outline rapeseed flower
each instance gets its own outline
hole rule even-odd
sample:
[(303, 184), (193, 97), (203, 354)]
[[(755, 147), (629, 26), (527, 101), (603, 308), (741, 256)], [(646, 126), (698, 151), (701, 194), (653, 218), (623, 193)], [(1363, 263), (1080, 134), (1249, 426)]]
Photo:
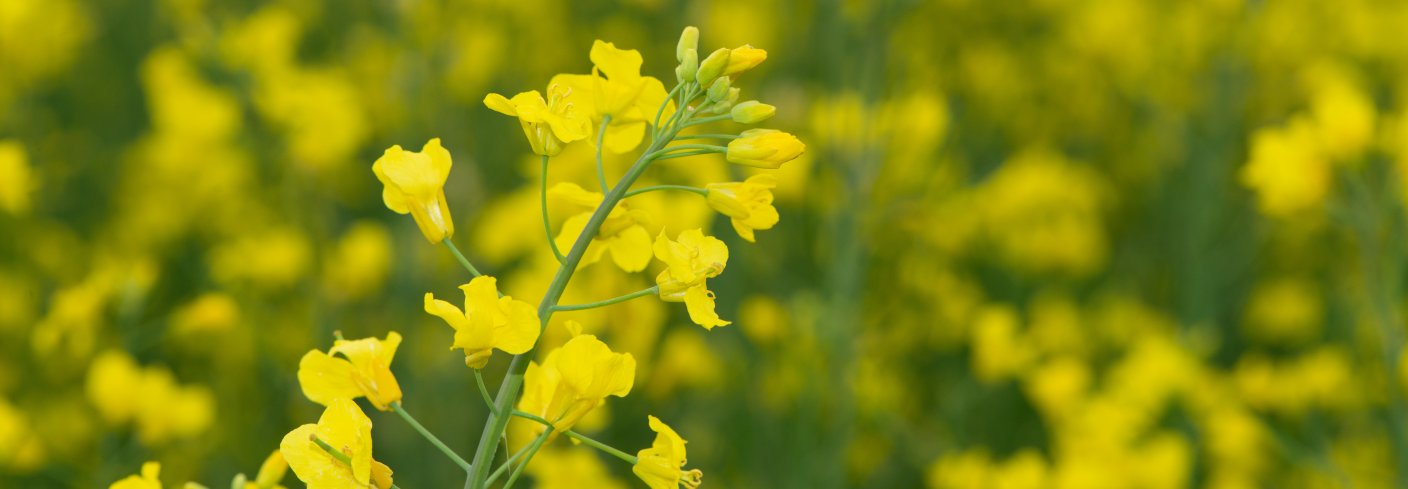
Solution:
[(698, 469), (684, 471), (683, 466), (687, 463), (685, 446), (687, 442), (670, 427), (652, 415), (648, 417), (649, 427), (658, 434), (650, 447), (637, 452), (637, 461), (631, 470), (652, 489), (676, 489), (681, 485), (691, 489), (699, 486), (702, 482), (702, 472)]
[(773, 196), (771, 189), (777, 187), (777, 177), (771, 174), (760, 174), (751, 177), (743, 182), (715, 183), (707, 185), (707, 201), (711, 207), (722, 214), (729, 216), (733, 227), (740, 237), (750, 242), (755, 242), (754, 230), (770, 229), (779, 221), (779, 215), (773, 204)]
[[(580, 262), (581, 266), (597, 262), (603, 253), (609, 251), (614, 262), (625, 272), (639, 272), (649, 264), (651, 257), (651, 239), (646, 227), (652, 221), (647, 211), (632, 209), (622, 201), (609, 213)], [(555, 240), (558, 248), (568, 250), (587, 225), (593, 211), (603, 198), (603, 194), (588, 191), (572, 183), (559, 183), (549, 190), (548, 197), (577, 207), (584, 211), (566, 219)]]
[(519, 402), (519, 409), (551, 421), (558, 432), (566, 431), (584, 416), (603, 403), (607, 396), (625, 397), (634, 385), (636, 362), (631, 353), (616, 353), (593, 335), (577, 335), (559, 348), (549, 353), (541, 364), (531, 363), (524, 376), (524, 393)]
[[(330, 489), (361, 488), (390, 489), (392, 482), (390, 468), (372, 458), (371, 420), (348, 398), (338, 398), (329, 403), (317, 424), (306, 424), (292, 430), (281, 441), (280, 452), (290, 468), (311, 489)], [(319, 442), (326, 444), (327, 448), (320, 446)]]
[(327, 406), (334, 400), (341, 398), (352, 399), (365, 396), (378, 410), (387, 411), (390, 404), (401, 399), (402, 393), (397, 380), (390, 370), (390, 365), (402, 340), (400, 335), (393, 331), (383, 340), (368, 338), (353, 340), (337, 340), (327, 353), (314, 349), (305, 354), (299, 363), (298, 378), (304, 394), (312, 401)]
[(586, 138), (591, 132), (586, 110), (578, 106), (581, 92), (564, 85), (553, 84), (548, 87), (549, 97), (545, 100), (537, 90), (516, 94), (512, 100), (494, 92), (484, 98), (484, 104), (494, 111), (519, 118), (524, 132), (534, 153), (543, 156), (557, 156), (566, 144)]
[(111, 484), (108, 489), (161, 489), (162, 487), (159, 477), (160, 471), (160, 463), (153, 461), (143, 463), (139, 474), (129, 476)]
[(378, 180), (384, 185), (383, 201), (388, 208), (399, 214), (411, 214), (424, 236), (432, 243), (438, 243), (452, 236), (455, 230), (444, 192), (444, 186), (452, 165), (451, 155), (441, 144), (439, 138), (431, 138), (420, 152), (405, 151), (398, 145), (394, 145), (375, 161), (372, 168)]
[(465, 353), (467, 366), (476, 369), (483, 368), (487, 363), (494, 348), (512, 354), (526, 353), (536, 344), (541, 328), (539, 317), (535, 308), (525, 302), (498, 295), (496, 277), (481, 276), (460, 287), (465, 296), (465, 306), (463, 310), (445, 301), (434, 299), (432, 292), (424, 295), (424, 311), (446, 321), (456, 331), (452, 348), (461, 348)]
[(602, 130), (601, 121), (609, 117), (603, 144), (613, 153), (624, 153), (637, 147), (642, 140), (647, 124), (652, 121), (660, 106), (666, 103), (665, 117), (672, 113), (673, 102), (667, 102), (667, 93), (662, 82), (656, 78), (639, 74), (643, 60), (638, 50), (619, 49), (612, 43), (597, 40), (593, 44), (589, 56), (594, 65), (591, 75), (560, 74), (554, 77), (551, 84), (569, 87), (575, 93), (586, 94), (579, 99), (593, 122), (593, 132)]
[(681, 232), (675, 240), (670, 240), (662, 233), (657, 237), (653, 247), (656, 257), (667, 264), (667, 269), (659, 274), (656, 279), (661, 299), (668, 302), (685, 302), (691, 320), (707, 329), (732, 323), (719, 318), (715, 311), (714, 294), (707, 289), (706, 280), (722, 273), (728, 258), (728, 251), (723, 242), (714, 237), (706, 236), (698, 228)]

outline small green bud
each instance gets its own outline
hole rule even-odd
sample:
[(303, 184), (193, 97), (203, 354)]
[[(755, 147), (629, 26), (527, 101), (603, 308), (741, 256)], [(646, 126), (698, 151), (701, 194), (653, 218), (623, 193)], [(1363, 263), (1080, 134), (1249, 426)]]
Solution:
[(730, 88), (730, 79), (727, 77), (721, 77), (714, 81), (707, 90), (707, 100), (710, 102), (719, 102), (725, 100), (728, 96)]
[(705, 86), (713, 83), (715, 79), (719, 77), (727, 66), (730, 54), (730, 50), (726, 48), (719, 48), (704, 59), (701, 63), (696, 77), (701, 86)]
[(680, 65), (676, 69), (677, 78), (681, 83), (694, 81), (699, 67), (699, 62), (696, 49), (688, 49), (685, 53)]
[[(713, 114), (723, 114), (729, 112), (731, 108), (737, 101), (741, 88), (733, 87), (728, 90), (728, 93), (725, 99), (717, 102), (711, 108)], [(722, 79), (728, 79), (726, 77)]]
[(687, 51), (693, 50), (697, 52), (699, 31), (695, 26), (688, 26), (684, 28), (677, 45), (677, 61), (684, 62)]
[(738, 104), (732, 107), (730, 115), (734, 122), (745, 124), (754, 124), (769, 119), (775, 115), (775, 107), (771, 105), (761, 103), (755, 100), (750, 100)]

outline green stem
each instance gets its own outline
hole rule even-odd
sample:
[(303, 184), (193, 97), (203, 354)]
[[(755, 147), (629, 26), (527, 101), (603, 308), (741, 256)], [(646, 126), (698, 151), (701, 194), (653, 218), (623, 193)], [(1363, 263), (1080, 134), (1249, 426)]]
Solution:
[(337, 460), (350, 466), (351, 462), (350, 456), (336, 449), (320, 438), (314, 435), (311, 438), (313, 442)]
[(466, 270), (470, 272), (473, 277), (478, 277), (483, 275), (477, 268), (473, 266), (469, 260), (462, 254), (458, 248), (449, 237), (446, 237), (443, 242), (457, 260)]
[(505, 462), (491, 474), (486, 482), (486, 485), (490, 485), (506, 472), (509, 468), (513, 467), (513, 463), (526, 453), (531, 444), (522, 447), (505, 460)]
[(669, 152), (684, 149), (688, 149), (712, 152), (721, 153), (727, 153), (727, 148), (723, 146), (698, 144), (681, 144), (679, 145), (669, 146), (651, 153), (649, 156), (653, 157), (662, 156)]
[[(602, 202), (592, 214), (556, 273), (538, 308), (541, 328), (546, 328), (555, 307), (584, 255), (587, 248), (607, 217), (628, 190), (655, 159), (652, 155), (678, 134), (679, 128), (675, 127), (666, 132), (665, 136), (651, 144), (611, 191), (606, 194)], [(495, 399), (496, 410), (484, 428), (472, 462), (472, 470), (466, 480), (465, 489), (484, 489), (489, 471), (489, 463), (497, 450), (497, 441), (506, 429), (512, 405), (519, 395), (523, 382), (523, 376), (537, 346), (533, 350), (513, 356)], [(679, 120), (688, 121), (687, 113)]]
[[(626, 198), (653, 191), (672, 190), (686, 191), (698, 194), (707, 197), (708, 193), (707, 189), (690, 186), (678, 185), (657, 185), (653, 186), (645, 187), (630, 191), (625, 194)], [(664, 159), (663, 157), (658, 159)]]
[(389, 404), (393, 410), (433, 445), (468, 473), (471, 469), (471, 465), (462, 458), (431, 433), (424, 427), (402, 407), (400, 401)]
[(729, 114), (715, 116), (702, 118), (685, 123), (682, 127), (688, 127), (727, 120), (731, 120), (731, 115)]
[(473, 369), (476, 382), (482, 397), (492, 416), (496, 411), (492, 398), (488, 391), (486, 384), (482, 376), (480, 369)]
[(597, 140), (596, 155), (596, 162), (597, 174), (601, 190), (604, 194), (608, 191), (608, 187), (604, 172), (604, 165), (602, 155), (604, 140), (604, 136), (608, 125), (612, 119), (611, 115), (603, 115), (602, 121)]
[(727, 134), (695, 134), (693, 135), (680, 135), (674, 138), (678, 140), (697, 139), (736, 139), (742, 136), (737, 135)]
[[(660, 126), (660, 119), (668, 103), (662, 103), (658, 109), (652, 125), (652, 143), (654, 143), (662, 132), (662, 128)], [(667, 95), (665, 99), (670, 100), (674, 98), (685, 84), (677, 84)], [(677, 106), (677, 111), (682, 109), (682, 107)], [(674, 115), (672, 114), (672, 120)]]
[[(569, 437), (614, 456), (624, 461), (633, 465), (637, 464), (637, 457), (628, 454), (622, 451), (574, 431), (567, 430), (562, 432)], [(512, 415), (531, 420), (544, 425), (551, 431), (556, 429), (552, 423), (541, 417), (523, 411), (515, 410)]]
[(564, 256), (558, 247), (554, 238), (550, 222), (547, 201), (548, 163), (549, 157), (544, 154), (541, 158), (540, 199), (541, 211), (546, 238), (551, 250), (559, 263), (564, 262)]
[(544, 431), (529, 447), (528, 451), (510, 475), (502, 489), (510, 489), (534, 456), (554, 431), (549, 428)]
[(672, 153), (662, 156), (656, 158), (657, 161), (701, 155), (710, 154), (720, 154), (715, 151), (697, 151), (689, 151), (677, 153)]
[(552, 308), (553, 311), (574, 311), (590, 309), (612, 305), (631, 300), (637, 298), (658, 293), (658, 286), (657, 285), (631, 293), (613, 298), (600, 301), (582, 304), (566, 305), (557, 305)]

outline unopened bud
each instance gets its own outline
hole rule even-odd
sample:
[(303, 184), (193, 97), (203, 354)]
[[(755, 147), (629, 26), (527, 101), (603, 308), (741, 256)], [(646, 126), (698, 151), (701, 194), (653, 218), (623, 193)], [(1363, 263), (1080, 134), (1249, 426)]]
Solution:
[(711, 83), (722, 74), (723, 70), (727, 67), (730, 54), (730, 50), (726, 48), (720, 48), (712, 53), (701, 62), (696, 78), (702, 87)]
[(730, 81), (728, 77), (722, 77), (714, 81), (709, 87), (707, 93), (707, 100), (710, 102), (719, 102), (725, 100), (728, 96), (730, 88)]
[(745, 124), (754, 124), (769, 119), (775, 115), (775, 107), (771, 105), (761, 103), (755, 100), (750, 100), (738, 104), (732, 107), (730, 115), (734, 122)]
[(680, 64), (676, 69), (677, 78), (681, 83), (694, 81), (699, 68), (699, 62), (696, 49), (687, 49)]
[(699, 31), (695, 26), (688, 26), (684, 28), (677, 45), (677, 61), (684, 62), (687, 51), (693, 50), (697, 52)]

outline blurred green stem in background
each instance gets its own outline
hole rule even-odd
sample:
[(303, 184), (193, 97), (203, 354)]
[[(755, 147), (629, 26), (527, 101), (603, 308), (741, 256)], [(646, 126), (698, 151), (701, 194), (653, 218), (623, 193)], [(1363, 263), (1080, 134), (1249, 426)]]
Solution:
[[(625, 194), (627, 198), (649, 192), (665, 190), (676, 190), (692, 192), (704, 196), (709, 195), (706, 189), (691, 186), (679, 185), (656, 185), (633, 190)], [(666, 159), (664, 157), (657, 159)]]
[(548, 166), (549, 156), (543, 155), (541, 159), (540, 194), (540, 202), (544, 228), (548, 244), (555, 257), (559, 263), (564, 262), (565, 258), (555, 242), (548, 211), (547, 200), (547, 196)]
[(607, 128), (612, 119), (611, 115), (608, 114), (603, 116), (597, 139), (596, 152), (596, 161), (597, 175), (602, 193), (610, 191), (604, 173), (604, 165), (602, 155), (602, 150), (604, 141), (604, 137)]
[(654, 286), (638, 291), (613, 298), (600, 301), (582, 304), (566, 305), (557, 305), (552, 307), (552, 311), (574, 311), (590, 309), (607, 306), (623, 302), (640, 297), (657, 294), (659, 290), (659, 286)]
[[(553, 278), (538, 308), (541, 328), (546, 328), (557, 304), (591, 242), (610, 213), (623, 198), (633, 184), (658, 156), (663, 146), (674, 139), (696, 111), (682, 109), (676, 112), (674, 121), (661, 138), (652, 143), (618, 182), (604, 197), (601, 203), (592, 214)], [(494, 403), (495, 407), (482, 433), (465, 485), (466, 489), (483, 489), (488, 486), (489, 466), (497, 450), (497, 443), (506, 429), (513, 403), (517, 400), (523, 383), (523, 376), (537, 347), (523, 354), (515, 355), (511, 361)], [(684, 90), (686, 97), (695, 97), (696, 91), (687, 86)], [(531, 451), (523, 462), (524, 466), (532, 457)], [(691, 98), (681, 99), (687, 102)]]
[[(400, 402), (393, 402), (389, 406), (419, 433), (449, 458), (467, 472), (470, 471), (470, 464), (467, 462), (441, 441), (425, 428), (403, 408)], [(476, 376), (479, 374), (476, 369)]]

